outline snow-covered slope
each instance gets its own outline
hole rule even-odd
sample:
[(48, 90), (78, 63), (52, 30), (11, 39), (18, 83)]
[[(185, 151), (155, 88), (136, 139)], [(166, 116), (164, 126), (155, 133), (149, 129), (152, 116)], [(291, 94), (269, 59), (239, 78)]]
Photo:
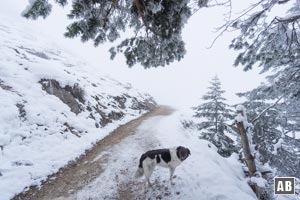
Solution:
[(95, 142), (102, 138), (118, 126), (136, 118), (154, 107), (155, 103), (149, 95), (140, 93), (128, 84), (122, 84), (100, 73), (88, 64), (77, 58), (71, 53), (66, 52), (55, 43), (32, 32), (32, 28), (14, 21), (2, 19), (0, 23), (0, 200), (9, 199), (29, 185), (38, 184), (50, 174), (55, 172), (61, 167), (81, 154)]
[[(180, 122), (182, 119), (183, 112), (178, 112), (173, 115), (162, 120), (159, 127), (157, 127), (156, 134), (157, 137), (161, 142), (163, 146), (177, 146), (181, 145), (189, 147), (192, 153), (191, 157), (186, 160), (182, 165), (178, 167), (177, 173), (178, 177), (177, 183), (171, 196), (165, 199), (207, 199), (237, 200), (256, 199), (256, 196), (248, 185), (243, 172), (241, 164), (238, 162), (237, 155), (235, 154), (228, 158), (224, 158), (217, 153), (217, 149), (212, 146), (209, 142), (198, 138), (199, 134), (197, 131), (193, 131), (183, 128)], [(176, 190), (180, 192), (179, 194), (175, 192)]]
[[(241, 165), (237, 159), (237, 153), (228, 158), (221, 157), (208, 141), (198, 139), (198, 132), (183, 128), (181, 124), (182, 116), (183, 112), (179, 111), (169, 116), (156, 116), (147, 120), (137, 128), (136, 134), (128, 137), (118, 145), (114, 146), (109, 152), (105, 152), (110, 158), (105, 170), (100, 176), (81, 190), (65, 199), (71, 200), (75, 199), (79, 200), (98, 199), (138, 199), (189, 200), (252, 200), (257, 199), (255, 195), (247, 183)], [(170, 185), (169, 181), (169, 170), (165, 168), (157, 167), (151, 177), (153, 188), (149, 188), (145, 193), (144, 182), (144, 177), (140, 179), (134, 179), (134, 175), (138, 165), (141, 154), (150, 149), (174, 147), (181, 145), (187, 147), (191, 150), (191, 156), (186, 159), (183, 163), (176, 168), (174, 181), (176, 185)], [(126, 153), (120, 153), (126, 151)]]

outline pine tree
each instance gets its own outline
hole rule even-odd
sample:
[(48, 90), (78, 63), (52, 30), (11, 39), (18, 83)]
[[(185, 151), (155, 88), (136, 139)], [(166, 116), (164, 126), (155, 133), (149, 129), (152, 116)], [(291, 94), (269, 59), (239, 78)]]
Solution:
[[(253, 141), (260, 146), (258, 148), (261, 163), (268, 163), (274, 170), (274, 176), (289, 176), (300, 177), (299, 167), (300, 163), (300, 144), (299, 139), (294, 138), (292, 134), (300, 131), (300, 86), (299, 82), (300, 78), (300, 68), (299, 64), (300, 60), (300, 16), (299, 12), (300, 2), (287, 0), (271, 1), (262, 0), (256, 3), (237, 18), (228, 23), (225, 29), (229, 27), (240, 30), (240, 34), (232, 41), (230, 48), (240, 52), (235, 61), (236, 66), (243, 66), (245, 71), (250, 70), (255, 67), (260, 67), (262, 73), (269, 72), (265, 83), (251, 91), (241, 94), (249, 100), (245, 103), (252, 116), (254, 123)], [(289, 10), (283, 14), (279, 15), (271, 11), (276, 7), (282, 7), (289, 4)]]
[(202, 97), (203, 103), (193, 109), (196, 111), (194, 117), (201, 118), (201, 123), (197, 124), (197, 128), (202, 131), (200, 137), (201, 139), (205, 139), (211, 141), (218, 149), (220, 154), (224, 156), (229, 156), (234, 149), (233, 142), (230, 138), (225, 135), (226, 126), (225, 122), (233, 118), (231, 109), (230, 109), (228, 104), (224, 103), (226, 99), (222, 96), (225, 92), (221, 87), (221, 83), (218, 77), (219, 76), (215, 76), (210, 83), (212, 85), (208, 87), (208, 92)]
[[(62, 6), (66, 5), (68, 2), (72, 2), (72, 8), (68, 16), (73, 21), (67, 28), (66, 37), (74, 38), (80, 36), (83, 42), (92, 40), (96, 46), (105, 42), (114, 42), (127, 30), (132, 32), (131, 37), (127, 37), (118, 45), (110, 49), (111, 57), (113, 59), (117, 53), (123, 53), (127, 63), (130, 67), (138, 63), (147, 68), (151, 67), (164, 66), (176, 60), (179, 61), (183, 58), (186, 52), (184, 43), (182, 39), (181, 34), (184, 25), (192, 14), (193, 9), (206, 6), (208, 1), (204, 0), (150, 0), (148, 1), (142, 0), (74, 0), (55, 0), (55, 2)], [(29, 5), (23, 12), (24, 17), (32, 19), (36, 19), (40, 16), (44, 18), (50, 14), (52, 6), (49, 0), (31, 0)]]
[[(275, 101), (280, 98), (284, 97), (285, 101), (289, 102), (290, 107), (296, 107), (299, 105), (300, 97), (300, 86), (299, 82), (300, 78), (300, 68), (299, 64), (300, 60), (300, 53), (299, 49), (300, 43), (300, 16), (299, 12), (300, 2), (287, 0), (271, 1), (262, 0), (255, 4), (247, 10), (247, 14), (243, 15), (229, 22), (226, 27), (231, 27), (235, 29), (240, 30), (240, 34), (232, 40), (230, 47), (231, 48), (239, 52), (234, 64), (237, 66), (242, 65), (245, 71), (249, 70), (257, 66), (261, 68), (261, 73), (268, 72), (271, 74), (267, 77), (267, 83), (257, 88), (255, 93), (260, 94), (268, 94), (266, 98), (267, 99)], [(290, 2), (289, 8), (284, 14), (278, 15), (272, 11), (274, 7), (282, 7)]]
[(281, 96), (280, 100), (275, 100), (273, 96), (279, 96), (279, 94), (272, 94), (275, 92), (269, 88), (271, 84), (263, 84), (256, 88), (248, 92), (238, 94), (239, 96), (246, 97), (247, 101), (243, 104), (247, 106), (249, 113), (249, 117), (252, 121), (254, 126), (253, 137), (253, 142), (259, 145), (258, 149), (260, 154), (260, 160), (263, 164), (268, 163), (271, 167), (276, 168), (276, 176), (291, 176), (300, 177), (300, 172), (298, 169), (300, 162), (300, 149), (299, 151), (300, 141), (293, 137), (293, 133), (300, 131), (300, 112), (299, 101), (295, 99), (291, 99), (290, 96)]
[[(220, 27), (220, 36), (226, 31), (233, 29), (240, 30), (240, 34), (232, 40), (230, 47), (238, 51), (242, 51), (238, 56), (235, 63), (237, 65), (243, 65), (245, 70), (249, 70), (256, 65), (263, 67), (263, 71), (267, 71), (271, 69), (277, 69), (281, 70), (287, 66), (290, 76), (287, 77), (299, 78), (299, 61), (300, 57), (299, 48), (299, 27), (300, 29), (299, 1), (294, 1), (287, 13), (282, 16), (278, 16), (271, 12), (274, 7), (284, 5), (293, 1), (287, 0), (278, 0), (274, 1), (262, 0), (243, 10), (241, 14), (236, 18), (232, 18), (232, 2), (227, 0), (214, 1), (210, 0), (100, 0), (52, 0), (61, 6), (65, 6), (68, 2), (72, 2), (72, 8), (68, 17), (75, 21), (67, 27), (66, 37), (75, 37), (80, 36), (82, 41), (93, 40), (96, 46), (107, 41), (115, 41), (126, 30), (134, 30), (133, 37), (128, 37), (117, 46), (110, 50), (112, 59), (118, 53), (124, 53), (129, 67), (140, 62), (145, 68), (152, 67), (163, 66), (177, 60), (181, 60), (185, 54), (185, 45), (181, 35), (182, 30), (185, 24), (193, 13), (201, 9), (199, 8), (220, 5), (229, 7), (229, 12), (225, 17), (226, 24)], [(29, 0), (30, 4), (24, 11), (23, 16), (34, 19), (40, 16), (45, 18), (50, 14), (52, 6), (49, 0)], [(288, 85), (291, 89), (295, 83)]]

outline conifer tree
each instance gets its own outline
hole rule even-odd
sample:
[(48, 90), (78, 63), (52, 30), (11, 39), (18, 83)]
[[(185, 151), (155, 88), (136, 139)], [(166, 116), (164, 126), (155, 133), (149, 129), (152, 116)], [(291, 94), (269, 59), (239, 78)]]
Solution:
[(221, 83), (218, 77), (219, 76), (215, 76), (210, 83), (211, 84), (208, 88), (208, 92), (202, 97), (203, 103), (196, 107), (194, 107), (195, 113), (194, 117), (201, 118), (201, 122), (196, 126), (201, 132), (200, 138), (208, 140), (212, 142), (218, 149), (220, 154), (224, 156), (229, 156), (232, 152), (234, 148), (233, 144), (234, 142), (228, 137), (224, 134), (226, 129), (225, 122), (233, 118), (231, 109), (230, 109), (229, 105), (225, 103), (226, 99), (222, 96), (225, 92), (221, 87)]
[[(181, 60), (185, 54), (185, 45), (182, 39), (181, 34), (184, 25), (192, 14), (193, 9), (206, 6), (208, 1), (204, 0), (151, 0), (147, 1), (143, 0), (55, 0), (54, 2), (64, 7), (68, 3), (72, 3), (72, 8), (68, 16), (73, 21), (67, 28), (65, 36), (72, 38), (80, 36), (83, 42), (92, 40), (96, 46), (105, 42), (114, 42), (127, 30), (131, 31), (131, 36), (127, 37), (118, 45), (110, 49), (111, 57), (113, 59), (117, 53), (123, 53), (127, 63), (130, 67), (138, 63), (147, 68), (151, 67), (164, 66), (176, 60)], [(50, 0), (30, 0), (30, 3), (23, 13), (24, 18), (36, 19), (40, 17), (46, 18), (51, 13), (52, 5)]]
[[(293, 81), (299, 76), (299, 27), (300, 29), (299, 1), (283, 0), (274, 0), (276, 1), (262, 0), (258, 1), (242, 11), (236, 18), (232, 18), (232, 1), (224, 0), (217, 1), (209, 0), (100, 0), (29, 0), (30, 3), (23, 13), (26, 18), (36, 19), (40, 16), (44, 18), (51, 14), (52, 1), (64, 7), (68, 2), (73, 5), (68, 17), (74, 21), (67, 28), (66, 36), (70, 38), (80, 36), (82, 41), (93, 40), (96, 46), (107, 41), (112, 42), (121, 36), (122, 32), (129, 29), (134, 31), (133, 36), (125, 38), (118, 46), (111, 49), (111, 58), (115, 57), (116, 53), (124, 53), (129, 67), (139, 62), (146, 68), (151, 67), (164, 66), (176, 60), (178, 61), (182, 59), (186, 52), (184, 42), (181, 36), (182, 29), (190, 17), (201, 8), (219, 5), (228, 7), (229, 11), (225, 16), (225, 24), (218, 29), (220, 32), (217, 38), (225, 32), (233, 29), (240, 30), (240, 34), (232, 40), (230, 47), (231, 48), (240, 52), (235, 62), (235, 65), (243, 65), (245, 70), (251, 69), (256, 65), (262, 66), (262, 71), (267, 71), (271, 69), (288, 70), (289, 77), (294, 76), (287, 87), (292, 88), (298, 83)], [(280, 16), (271, 12), (274, 7), (282, 7), (290, 2), (288, 11)]]
[[(300, 149), (299, 151), (300, 143), (299, 139), (295, 138), (293, 134), (300, 131), (300, 114), (299, 100), (295, 97), (291, 98), (290, 96), (274, 93), (274, 90), (269, 88), (273, 85), (270, 83), (263, 83), (258, 87), (248, 92), (238, 94), (239, 96), (246, 97), (247, 101), (243, 104), (247, 106), (249, 113), (249, 117), (254, 125), (253, 138), (253, 142), (259, 145), (260, 161), (263, 163), (268, 163), (271, 167), (276, 168), (276, 176), (293, 176), (298, 177), (300, 174), (298, 167), (300, 163)], [(274, 99), (279, 95), (282, 97), (279, 99)]]

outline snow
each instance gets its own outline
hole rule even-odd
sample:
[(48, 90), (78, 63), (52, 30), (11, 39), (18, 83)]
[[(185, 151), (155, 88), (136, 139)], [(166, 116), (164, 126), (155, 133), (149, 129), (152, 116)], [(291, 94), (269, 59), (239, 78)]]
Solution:
[[(237, 160), (237, 155), (235, 154), (229, 158), (223, 158), (212, 148), (208, 148), (209, 142), (207, 141), (198, 139), (198, 132), (181, 128), (181, 113), (177, 112), (169, 116), (158, 116), (150, 118), (139, 126), (135, 134), (129, 137), (122, 142), (105, 153), (109, 160), (105, 167), (105, 171), (96, 179), (85, 187), (80, 191), (66, 198), (79, 200), (92, 199), (116, 199), (123, 190), (133, 195), (132, 199), (197, 199), (220, 199), (224, 200), (241, 199), (245, 200), (250, 199), (256, 199), (256, 197), (248, 185), (243, 173), (241, 164)], [(191, 156), (176, 168), (174, 181), (176, 185), (170, 185), (168, 181), (169, 175), (168, 169), (157, 167), (152, 176), (150, 181), (154, 184), (153, 188), (149, 188), (145, 193), (143, 178), (137, 180), (133, 178), (138, 165), (139, 158), (141, 154), (150, 149), (175, 147), (180, 145), (187, 147), (191, 150)]]
[(4, 147), (5, 145), (9, 144), (10, 140), (10, 137), (7, 135), (0, 135), (0, 147)]
[(244, 117), (240, 114), (239, 114), (235, 117), (235, 121), (240, 122), (244, 122)]
[[(248, 125), (248, 120), (247, 119), (246, 108), (242, 105), (237, 105), (236, 107), (236, 111), (241, 114), (242, 114), (242, 115), (244, 119), (243, 118), (244, 124), (245, 129)], [(238, 118), (241, 119), (241, 117)]]
[(276, 155), (277, 154), (277, 150), (282, 147), (282, 144), (284, 141), (281, 137), (275, 145), (274, 143), (274, 149), (272, 153), (272, 154)]
[(163, 10), (164, 9), (162, 5), (162, 1), (160, 1), (156, 3), (157, 2), (151, 2), (150, 0), (149, 4), (149, 8), (153, 14), (155, 14)]
[[(245, 129), (248, 127), (253, 128), (253, 125), (249, 123), (247, 118), (246, 109), (243, 105), (238, 105), (237, 107), (236, 105), (237, 116), (235, 117), (235, 121), (238, 122), (243, 122), (243, 125)], [(250, 144), (252, 141), (252, 133), (249, 131), (247, 131), (247, 133), (249, 140)]]
[[(108, 77), (79, 57), (61, 47), (37, 30), (10, 18), (0, 13), (1, 20), (0, 27), (0, 114), (0, 200), (7, 200), (32, 185), (38, 185), (50, 175), (83, 153), (97, 141), (104, 137), (119, 126), (144, 114), (146, 110), (132, 109), (135, 99), (141, 102), (151, 97)], [(89, 117), (91, 113), (86, 109), (77, 115), (69, 110), (71, 109), (54, 95), (50, 95), (43, 90), (40, 83), (41, 79), (55, 79), (62, 86), (78, 84), (84, 91), (84, 99), (92, 107), (97, 107), (98, 103), (93, 96), (97, 95), (103, 107), (103, 113), (107, 115), (112, 112), (123, 112), (124, 116), (119, 120), (109, 124), (100, 129), (95, 127), (95, 121), (99, 120), (99, 115), (95, 115), (95, 120)], [(124, 109), (119, 106), (113, 97), (126, 95), (127, 99)], [(65, 123), (74, 128), (78, 136), (66, 129)], [(16, 105), (23, 105), (23, 108)]]
[(237, 111), (241, 111), (244, 115), (246, 109), (245, 108), (243, 105), (237, 105), (236, 108)]
[(267, 185), (267, 181), (261, 177), (251, 177), (251, 182), (256, 184), (258, 186), (263, 188), (264, 187)]
[(263, 165), (259, 164), (261, 163), (256, 163), (257, 165), (258, 171), (262, 173), (268, 172), (272, 172), (274, 170), (268, 165), (270, 164), (266, 163)]
[(290, 132), (286, 135), (288, 136), (296, 139), (300, 139), (300, 132), (299, 132), (293, 131), (295, 132)]

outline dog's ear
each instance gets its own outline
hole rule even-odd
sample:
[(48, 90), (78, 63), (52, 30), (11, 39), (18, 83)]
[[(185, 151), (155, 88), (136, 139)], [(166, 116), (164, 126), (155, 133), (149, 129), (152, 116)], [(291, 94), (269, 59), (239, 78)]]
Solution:
[(176, 149), (177, 152), (180, 152), (185, 149), (184, 147), (180, 146), (179, 145)]

